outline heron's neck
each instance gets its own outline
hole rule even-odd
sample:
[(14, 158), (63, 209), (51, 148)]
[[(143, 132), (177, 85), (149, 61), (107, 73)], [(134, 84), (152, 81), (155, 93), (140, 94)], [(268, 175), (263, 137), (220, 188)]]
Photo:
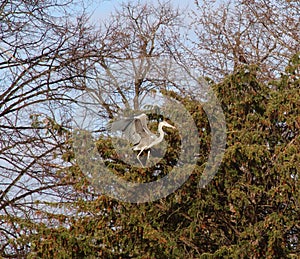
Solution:
[(162, 141), (164, 137), (164, 131), (162, 129), (163, 125), (160, 123), (159, 122), (158, 129), (159, 136), (158, 139), (160, 141)]
[(159, 122), (158, 129), (159, 137), (152, 142), (148, 147), (149, 148), (159, 143), (163, 140), (164, 136), (164, 133), (162, 129), (163, 125), (160, 123)]

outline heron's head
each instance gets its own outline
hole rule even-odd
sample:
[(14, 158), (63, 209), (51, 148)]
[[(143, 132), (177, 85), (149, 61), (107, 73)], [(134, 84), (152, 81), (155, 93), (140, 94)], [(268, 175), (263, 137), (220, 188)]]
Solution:
[(161, 121), (163, 122), (160, 122), (161, 127), (166, 127), (175, 128), (175, 127), (165, 121)]

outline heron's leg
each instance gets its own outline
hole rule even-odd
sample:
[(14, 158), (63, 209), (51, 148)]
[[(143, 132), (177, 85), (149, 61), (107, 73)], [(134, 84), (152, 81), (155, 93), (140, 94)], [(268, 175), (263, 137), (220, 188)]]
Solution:
[(140, 160), (139, 157), (144, 150), (145, 149), (140, 149), (142, 150), (138, 153), (137, 158), (137, 159), (140, 163), (143, 168), (144, 166)]
[(140, 159), (139, 158), (138, 156), (137, 158), (142, 167), (144, 168), (144, 166)]
[(147, 153), (147, 157), (146, 164), (147, 164), (150, 157), (150, 148)]
[(150, 156), (150, 150), (149, 148), (147, 156), (147, 160), (149, 160)]

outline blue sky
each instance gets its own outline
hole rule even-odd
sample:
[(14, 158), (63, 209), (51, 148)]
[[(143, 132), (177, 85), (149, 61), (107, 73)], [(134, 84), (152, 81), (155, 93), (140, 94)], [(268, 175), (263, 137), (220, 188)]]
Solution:
[[(94, 13), (93, 17), (95, 21), (107, 18), (111, 12), (112, 12), (121, 5), (122, 2), (128, 2), (130, 1), (114, 0), (94, 0), (92, 5), (89, 6), (89, 10), (94, 12)], [(171, 2), (174, 7), (178, 7), (183, 10), (192, 8), (196, 7), (195, 6), (194, 0), (185, 0), (187, 1), (179, 0), (172, 0)], [(158, 2), (160, 1), (154, 0), (149, 0), (147, 1), (140, 1), (142, 2)]]

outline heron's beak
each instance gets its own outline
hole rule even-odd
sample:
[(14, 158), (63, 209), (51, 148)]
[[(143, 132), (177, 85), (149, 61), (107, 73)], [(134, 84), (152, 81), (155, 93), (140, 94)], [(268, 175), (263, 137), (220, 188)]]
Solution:
[(176, 127), (170, 124), (166, 125), (165, 126), (175, 129)]

